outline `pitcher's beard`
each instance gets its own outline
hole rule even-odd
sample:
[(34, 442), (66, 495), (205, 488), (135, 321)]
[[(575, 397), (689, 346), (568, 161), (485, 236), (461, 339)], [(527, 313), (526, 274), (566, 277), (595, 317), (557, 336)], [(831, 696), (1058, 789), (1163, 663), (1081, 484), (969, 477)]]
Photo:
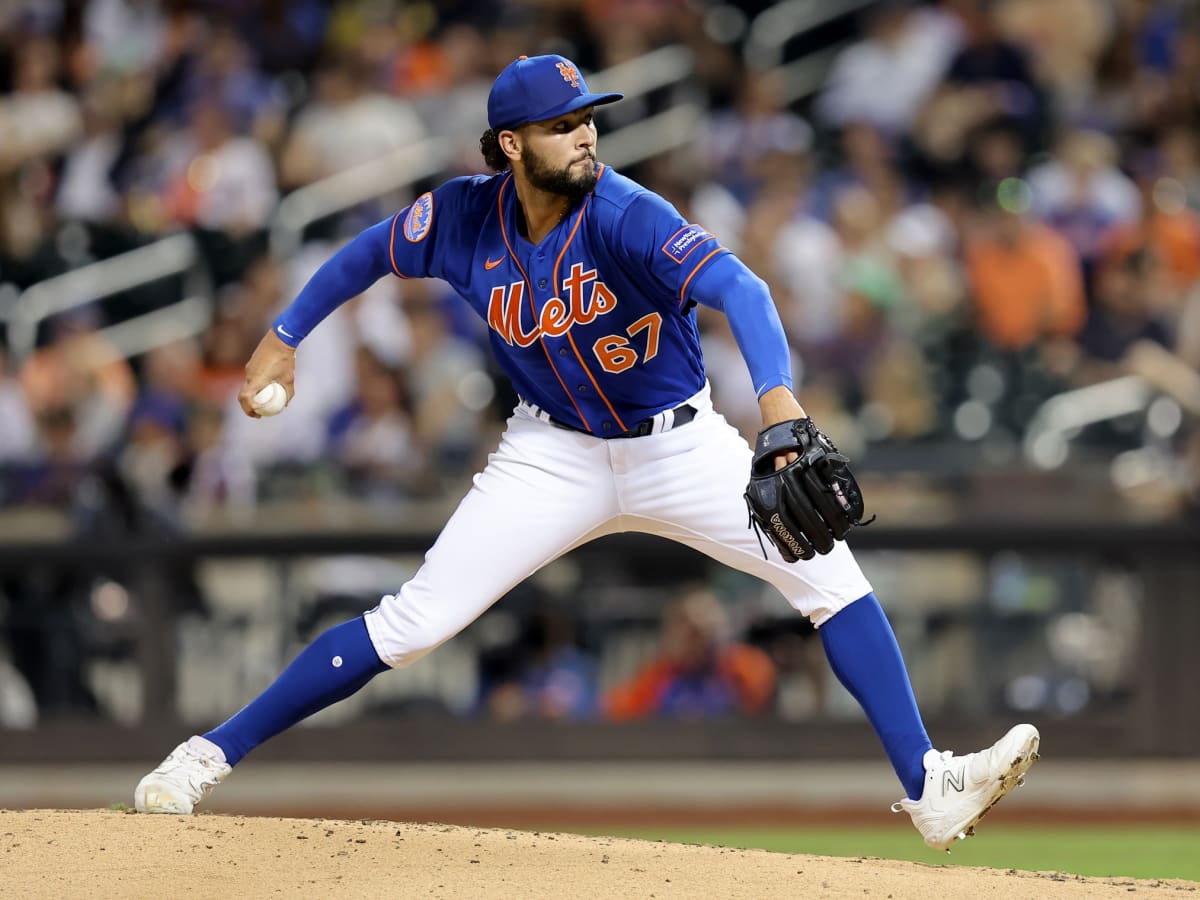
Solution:
[(598, 167), (593, 157), (586, 160), (588, 165), (569, 164), (559, 169), (554, 168), (543, 158), (525, 147), (522, 158), (525, 164), (525, 174), (531, 185), (539, 190), (567, 197), (573, 205), (581, 200), (594, 189), (598, 179)]

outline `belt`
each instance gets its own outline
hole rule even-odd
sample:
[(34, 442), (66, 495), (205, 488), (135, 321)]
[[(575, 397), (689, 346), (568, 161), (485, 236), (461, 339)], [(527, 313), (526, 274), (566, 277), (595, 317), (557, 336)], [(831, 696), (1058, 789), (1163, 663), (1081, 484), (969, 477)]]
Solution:
[(642, 437), (664, 432), (690, 423), (698, 412), (696, 408), (686, 403), (661, 412), (642, 420), (626, 430), (616, 434), (595, 434), (557, 419), (539, 407), (522, 398), (520, 403), (538, 419), (560, 428), (607, 439)]

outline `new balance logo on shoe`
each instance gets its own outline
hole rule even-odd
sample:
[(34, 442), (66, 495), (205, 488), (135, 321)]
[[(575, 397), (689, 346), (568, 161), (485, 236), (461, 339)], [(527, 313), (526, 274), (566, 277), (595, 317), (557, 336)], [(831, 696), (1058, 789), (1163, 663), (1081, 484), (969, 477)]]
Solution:
[(943, 795), (947, 794), (952, 786), (959, 793), (963, 792), (965, 788), (965, 765), (960, 767), (956, 773), (947, 768), (943, 774), (943, 780), (942, 791)]

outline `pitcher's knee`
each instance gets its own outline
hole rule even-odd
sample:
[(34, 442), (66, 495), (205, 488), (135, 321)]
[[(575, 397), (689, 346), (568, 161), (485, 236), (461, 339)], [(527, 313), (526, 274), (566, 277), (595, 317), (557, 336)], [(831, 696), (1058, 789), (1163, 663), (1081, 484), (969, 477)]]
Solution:
[(382, 661), (393, 668), (402, 668), (417, 662), (450, 637), (455, 632), (436, 619), (424, 614), (411, 599), (406, 600), (401, 594), (384, 596), (378, 606), (365, 614), (364, 618), (373, 646)]
[(827, 596), (823, 598), (812, 608), (805, 613), (811, 622), (816, 628), (820, 628), (836, 615), (852, 604), (870, 595), (869, 589), (865, 594), (857, 596)]

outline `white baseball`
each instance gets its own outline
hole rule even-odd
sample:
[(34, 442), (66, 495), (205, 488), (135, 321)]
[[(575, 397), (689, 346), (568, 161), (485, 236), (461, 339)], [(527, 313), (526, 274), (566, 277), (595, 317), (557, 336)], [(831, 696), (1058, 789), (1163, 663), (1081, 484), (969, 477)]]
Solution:
[(286, 389), (280, 384), (276, 382), (272, 382), (255, 394), (252, 400), (252, 407), (257, 414), (264, 417), (273, 416), (281, 412), (287, 404), (288, 400)]

